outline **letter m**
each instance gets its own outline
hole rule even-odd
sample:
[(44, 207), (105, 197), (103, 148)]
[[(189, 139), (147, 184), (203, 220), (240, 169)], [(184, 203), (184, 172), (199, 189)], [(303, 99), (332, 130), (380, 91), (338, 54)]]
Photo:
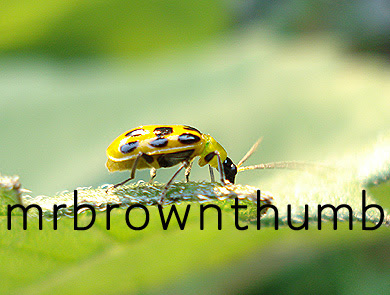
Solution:
[(7, 229), (10, 230), (11, 230), (11, 214), (13, 209), (17, 208), (21, 208), (23, 213), (23, 229), (26, 230), (27, 228), (27, 214), (28, 210), (32, 208), (36, 208), (38, 210), (39, 224), (39, 230), (42, 230), (42, 214), (43, 216), (42, 210), (40, 206), (35, 204), (32, 204), (26, 207), (22, 206), (24, 205), (17, 204), (15, 205), (8, 205), (7, 220)]
[(352, 230), (353, 228), (353, 213), (352, 209), (349, 205), (343, 204), (339, 205), (337, 208), (332, 205), (328, 204), (324, 204), (326, 205), (318, 205), (318, 229), (321, 230), (322, 213), (323, 209), (328, 208), (332, 209), (333, 213), (333, 224), (334, 230), (337, 230), (337, 214), (339, 209), (344, 208), (348, 210), (349, 212), (349, 230)]

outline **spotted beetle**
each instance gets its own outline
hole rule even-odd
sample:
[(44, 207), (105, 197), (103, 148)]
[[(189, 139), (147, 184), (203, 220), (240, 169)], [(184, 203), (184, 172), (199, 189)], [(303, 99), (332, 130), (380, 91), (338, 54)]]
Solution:
[(236, 173), (237, 175), (237, 167), (227, 155), (225, 150), (214, 138), (207, 134), (202, 133), (195, 128), (184, 125), (143, 125), (125, 132), (118, 137), (111, 143), (107, 149), (107, 159), (106, 166), (110, 172), (126, 170), (131, 170), (131, 177), (122, 182), (113, 186), (116, 187), (122, 185), (135, 177), (135, 173), (137, 169), (151, 169), (151, 183), (156, 176), (156, 169), (170, 167), (181, 164), (179, 168), (173, 176), (168, 182), (164, 191), (164, 195), (169, 186), (180, 171), (185, 168), (185, 173), (186, 181), (188, 182), (192, 164), (195, 157), (199, 156), (198, 164), (201, 168), (208, 163), (212, 181), (214, 181), (212, 168), (216, 168), (220, 174), (220, 179), (222, 184), (234, 184)]

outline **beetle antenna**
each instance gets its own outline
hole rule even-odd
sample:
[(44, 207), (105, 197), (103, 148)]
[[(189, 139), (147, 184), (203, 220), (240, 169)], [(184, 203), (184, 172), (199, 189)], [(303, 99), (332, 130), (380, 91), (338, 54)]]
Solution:
[(331, 170), (336, 169), (324, 164), (314, 163), (302, 161), (285, 161), (265, 163), (261, 164), (248, 166), (240, 167), (256, 150), (263, 138), (263, 136), (257, 140), (243, 158), (238, 162), (237, 167), (237, 172), (243, 172), (241, 171), (260, 169), (262, 170), (267, 169), (278, 169), (301, 170), (319, 170), (326, 169)]
[[(261, 137), (256, 141), (250, 149), (238, 163), (236, 166), (239, 167), (254, 153), (261, 141), (262, 141), (263, 137)], [(240, 170), (241, 169), (237, 170), (240, 171)], [(247, 170), (246, 168), (245, 170)]]
[(301, 161), (284, 161), (280, 162), (274, 162), (255, 165), (250, 166), (240, 167), (238, 168), (238, 172), (249, 170), (262, 169), (287, 169), (294, 170), (317, 169), (332, 169), (332, 168), (326, 165), (317, 163), (313, 163)]

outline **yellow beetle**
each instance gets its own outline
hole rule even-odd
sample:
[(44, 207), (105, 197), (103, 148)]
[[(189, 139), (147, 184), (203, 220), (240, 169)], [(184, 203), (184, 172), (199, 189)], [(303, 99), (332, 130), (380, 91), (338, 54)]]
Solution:
[(192, 164), (195, 157), (199, 156), (198, 164), (202, 167), (208, 164), (210, 168), (210, 173), (213, 182), (214, 180), (212, 168), (216, 168), (220, 174), (222, 184), (234, 183), (237, 172), (237, 167), (227, 155), (225, 150), (214, 138), (207, 134), (204, 134), (195, 128), (184, 125), (145, 125), (137, 127), (125, 132), (119, 136), (111, 143), (107, 149), (107, 161), (106, 166), (110, 172), (126, 170), (131, 170), (131, 176), (124, 181), (115, 185), (114, 187), (119, 186), (134, 178), (137, 169), (151, 169), (151, 183), (156, 175), (156, 169), (175, 166), (181, 163), (180, 167), (168, 182), (163, 192), (163, 198), (169, 186), (180, 171), (185, 168), (186, 181), (189, 181), (189, 176)]

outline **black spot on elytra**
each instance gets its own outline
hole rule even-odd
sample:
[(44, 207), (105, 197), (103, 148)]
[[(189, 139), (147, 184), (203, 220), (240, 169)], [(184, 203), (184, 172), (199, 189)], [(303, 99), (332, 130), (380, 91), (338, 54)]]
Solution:
[(134, 137), (139, 136), (145, 134), (145, 130), (141, 128), (140, 128), (138, 129), (137, 129), (130, 131), (125, 135), (126, 137), (129, 136)]
[(158, 138), (150, 142), (149, 145), (151, 145), (153, 147), (163, 147), (167, 146), (168, 142), (168, 139), (166, 138), (160, 137), (162, 138)]
[(190, 149), (192, 150), (189, 150), (178, 152), (160, 155), (157, 159), (158, 163), (159, 163), (160, 167), (171, 167), (176, 165), (186, 160), (188, 160), (194, 151), (194, 149)]
[(184, 129), (194, 131), (200, 133), (198, 134), (202, 134), (199, 130), (193, 127), (185, 125), (184, 128)]
[(200, 141), (200, 137), (189, 133), (182, 133), (178, 138), (179, 142), (181, 142), (183, 144), (190, 144), (195, 143), (199, 141)]
[(129, 153), (133, 151), (139, 146), (139, 142), (137, 141), (133, 141), (135, 142), (130, 142), (125, 144), (120, 147), (121, 152), (125, 154)]
[(153, 130), (155, 131), (153, 131), (156, 136), (160, 137), (171, 134), (173, 132), (173, 128), (171, 127), (158, 127)]
[(207, 154), (204, 158), (206, 162), (207, 162), (211, 161), (214, 156), (215, 156), (215, 152), (209, 152), (211, 153)]
[(150, 163), (149, 164), (153, 162), (154, 158), (151, 156), (143, 153), (142, 156), (146, 161), (146, 162)]

